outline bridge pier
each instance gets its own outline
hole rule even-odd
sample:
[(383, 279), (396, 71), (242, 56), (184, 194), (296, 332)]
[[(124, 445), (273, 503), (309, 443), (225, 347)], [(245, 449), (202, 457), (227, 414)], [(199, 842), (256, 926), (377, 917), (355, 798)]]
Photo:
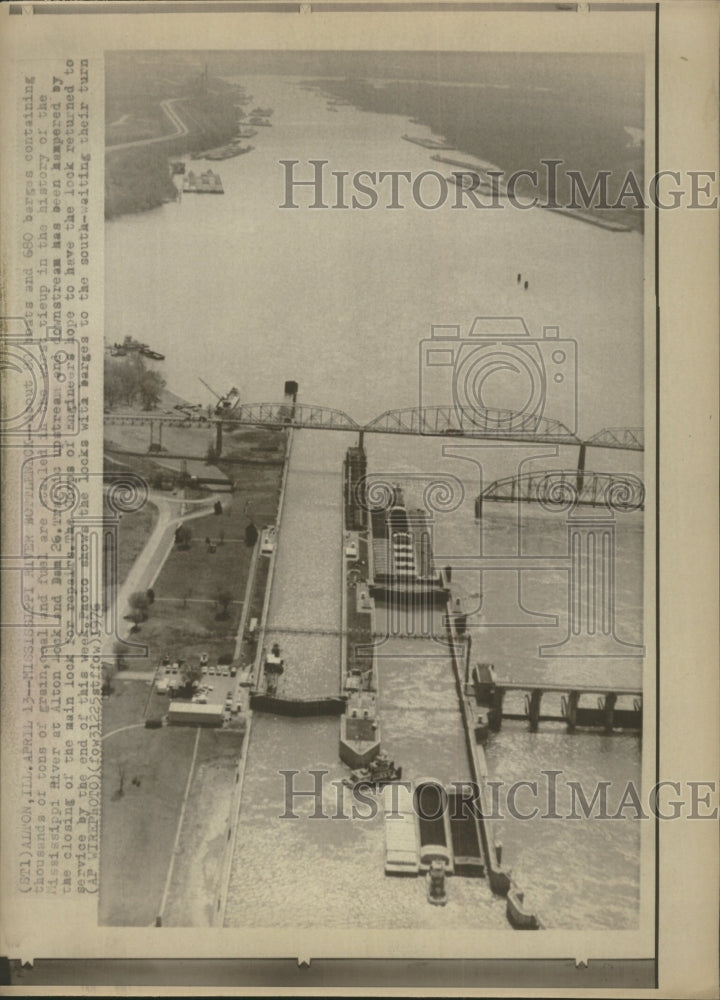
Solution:
[(503, 711), (503, 703), (505, 691), (502, 687), (495, 686), (491, 693), (490, 702), (490, 708), (488, 714), (489, 727), (492, 731), (496, 732), (500, 731), (502, 725)]
[(538, 730), (542, 698), (543, 694), (542, 689), (533, 689), (530, 694), (528, 705), (528, 714), (531, 733)]
[(617, 696), (615, 693), (610, 692), (605, 696), (604, 703), (604, 729), (606, 733), (612, 732), (614, 725), (614, 713)]
[(586, 461), (586, 452), (587, 446), (585, 442), (581, 442), (579, 450), (576, 486), (578, 498), (582, 495), (583, 486)]
[(577, 712), (580, 695), (580, 691), (570, 691), (568, 694), (566, 718), (569, 733), (575, 731), (577, 720)]

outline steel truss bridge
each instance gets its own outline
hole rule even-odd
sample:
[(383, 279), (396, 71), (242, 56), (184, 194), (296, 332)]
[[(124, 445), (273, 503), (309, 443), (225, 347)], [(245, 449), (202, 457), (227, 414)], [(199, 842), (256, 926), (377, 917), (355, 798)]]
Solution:
[(628, 511), (643, 509), (645, 497), (644, 485), (638, 477), (628, 473), (598, 473), (585, 470), (553, 470), (548, 472), (536, 472), (498, 480), (488, 485), (477, 498), (480, 505), (486, 501), (515, 502), (535, 502), (550, 510), (577, 505), (587, 505), (595, 507), (606, 507), (613, 510)]
[(610, 428), (602, 430), (589, 439), (582, 440), (559, 421), (540, 416), (517, 413), (507, 410), (466, 408), (451, 406), (418, 407), (388, 410), (363, 426), (342, 410), (304, 403), (246, 403), (236, 406), (230, 413), (206, 415), (195, 411), (179, 412), (177, 416), (104, 414), (105, 425), (135, 425), (155, 427), (161, 432), (164, 427), (187, 428), (220, 425), (229, 430), (235, 427), (258, 426), (274, 429), (299, 428), (364, 433), (403, 434), (436, 437), (458, 437), (490, 441), (545, 443), (580, 447), (580, 469), (584, 468), (584, 454), (587, 447), (633, 451), (644, 451), (644, 436), (642, 428)]

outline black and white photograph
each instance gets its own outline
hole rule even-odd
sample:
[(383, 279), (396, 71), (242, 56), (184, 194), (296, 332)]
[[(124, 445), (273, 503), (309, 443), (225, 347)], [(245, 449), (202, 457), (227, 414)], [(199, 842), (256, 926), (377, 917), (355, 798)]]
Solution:
[(2, 493), (2, 925), (14, 988), (261, 990), (611, 993), (717, 996), (717, 653), (718, 3), (421, 5), (275, 4), (10, 4), (0, 11), (3, 113), (0, 348)]
[(638, 927), (641, 879), (643, 688), (654, 679), (644, 648), (645, 454), (644, 211), (646, 65), (642, 54), (127, 51), (106, 53), (104, 471), (137, 478), (140, 508), (119, 520), (115, 632), (103, 665), (103, 812), (99, 914), (109, 925), (250, 927), (620, 929)]

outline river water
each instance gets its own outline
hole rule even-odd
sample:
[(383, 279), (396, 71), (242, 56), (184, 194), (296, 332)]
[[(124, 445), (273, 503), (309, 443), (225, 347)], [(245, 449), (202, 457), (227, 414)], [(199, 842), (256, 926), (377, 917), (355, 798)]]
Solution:
[[(163, 370), (170, 388), (191, 400), (211, 402), (198, 376), (221, 392), (236, 384), (244, 400), (278, 400), (286, 378), (299, 381), (299, 401), (340, 408), (362, 423), (389, 409), (418, 405), (422, 375), (421, 344), (434, 324), (459, 324), (464, 334), (475, 316), (522, 316), (534, 338), (541, 339), (543, 326), (557, 326), (561, 338), (577, 342), (577, 431), (586, 438), (603, 428), (642, 424), (643, 242), (638, 233), (616, 234), (544, 211), (421, 209), (359, 211), (284, 209), (285, 173), (279, 160), (299, 160), (298, 176), (311, 177), (310, 159), (328, 159), (328, 170), (425, 170), (435, 167), (427, 150), (402, 140), (402, 133), (429, 134), (399, 116), (370, 114), (343, 105), (330, 114), (321, 96), (299, 88), (293, 78), (256, 76), (247, 82), (257, 104), (274, 106), (273, 128), (258, 129), (251, 154), (211, 165), (222, 176), (225, 196), (187, 196), (154, 212), (114, 220), (106, 226), (106, 338), (112, 342), (129, 333), (167, 355)], [(404, 485), (410, 505), (419, 505), (427, 482), (449, 477), (459, 502), (434, 516), (436, 562), (453, 567), (453, 590), (469, 617), (474, 659), (493, 662), (499, 674), (519, 679), (640, 684), (643, 663), (637, 656), (595, 655), (591, 646), (573, 658), (543, 655), (540, 647), (561, 643), (568, 630), (568, 514), (488, 503), (478, 523), (472, 502), (482, 486), (519, 468), (572, 468), (578, 454), (550, 446), (494, 446), (369, 434), (365, 439), (370, 472)], [(284, 810), (283, 768), (298, 770), (297, 787), (313, 787), (308, 769), (327, 769), (329, 782), (346, 773), (338, 758), (338, 720), (287, 720), (255, 718), (226, 923), (233, 926), (504, 927), (504, 908), (482, 880), (453, 879), (447, 908), (428, 907), (420, 881), (384, 879), (382, 819), (314, 822), (305, 818), (312, 800), (298, 800), (298, 820), (275, 820)], [(506, 820), (497, 823), (506, 858), (548, 927), (633, 927), (638, 919), (640, 824), (629, 822)], [(277, 627), (324, 628), (334, 615), (339, 553), (338, 474), (346, 435), (299, 432), (300, 474), (288, 485), (296, 551), (281, 548), (273, 613)], [(394, 638), (379, 659), (384, 737), (392, 754), (404, 747), (406, 772), (462, 781), (468, 770), (460, 746), (449, 660), (426, 640)], [(570, 735), (553, 723), (530, 735), (522, 723), (507, 723), (488, 745), (488, 760), (495, 779), (542, 781), (549, 767), (589, 789), (595, 779), (621, 785), (639, 779), (641, 743), (637, 736)], [(639, 512), (614, 515), (615, 633), (624, 644), (642, 643), (643, 518)], [(335, 693), (335, 638), (299, 639), (292, 659), (325, 665), (299, 693)], [(642, 472), (638, 455), (593, 451), (588, 468)], [(547, 414), (562, 416), (570, 403), (549, 386)], [(310, 622), (302, 610), (305, 597), (325, 614)], [(335, 798), (335, 785), (322, 791), (329, 810)]]

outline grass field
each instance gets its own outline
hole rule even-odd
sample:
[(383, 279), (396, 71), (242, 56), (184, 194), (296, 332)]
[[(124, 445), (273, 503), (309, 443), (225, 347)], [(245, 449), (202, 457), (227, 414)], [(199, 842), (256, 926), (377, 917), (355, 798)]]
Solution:
[(203, 730), (201, 734), (193, 780), (190, 790), (173, 873), (163, 916), (163, 926), (209, 926), (212, 922), (214, 902), (218, 889), (223, 856), (227, 835), (227, 824), (244, 733), (230, 730)]
[(119, 523), (118, 536), (118, 575), (117, 586), (121, 586), (128, 574), (137, 557), (147, 542), (157, 521), (158, 514), (157, 509), (152, 503), (147, 502), (140, 510), (130, 514), (123, 515)]
[[(103, 799), (101, 853), (100, 923), (115, 926), (151, 926), (159, 913), (198, 732), (195, 727), (144, 728), (145, 718), (162, 717), (167, 711), (167, 697), (154, 694), (149, 683), (163, 654), (191, 661), (206, 651), (212, 661), (233, 655), (253, 550), (245, 544), (245, 528), (251, 520), (259, 527), (275, 519), (282, 466), (270, 465), (248, 469), (237, 483), (236, 491), (222, 500), (223, 512), (188, 521), (193, 536), (188, 550), (173, 549), (153, 586), (155, 598), (136, 638), (150, 648), (146, 660), (133, 658), (132, 671), (147, 669), (148, 680), (125, 680), (121, 670), (113, 680), (113, 692), (103, 699)], [(227, 823), (244, 733), (236, 729), (200, 730), (196, 762), (166, 907), (168, 922), (175, 926), (210, 924), (223, 852)], [(152, 511), (125, 525), (124, 556), (127, 571), (152, 526)], [(258, 584), (254, 587), (250, 608), (259, 616), (266, 579), (266, 559), (260, 559)], [(220, 615), (219, 592), (226, 591), (233, 597), (226, 617)], [(253, 433), (252, 447), (262, 447), (263, 434)], [(214, 552), (205, 542), (212, 540)]]
[[(196, 737), (195, 728), (165, 727), (160, 729), (132, 728), (111, 736), (103, 742), (102, 828), (99, 923), (119, 926), (144, 926), (153, 924), (160, 905)], [(118, 794), (123, 775), (123, 795)], [(137, 778), (141, 784), (132, 784), (132, 778)]]
[[(100, 923), (117, 926), (143, 926), (154, 924), (161, 903), (194, 750), (197, 730), (192, 727), (144, 728), (143, 719), (150, 689), (145, 681), (123, 681), (121, 676), (115, 683), (115, 694), (104, 700), (103, 725), (102, 825)], [(171, 918), (174, 925), (208, 923), (222, 856), (223, 840), (244, 733), (237, 730), (201, 730), (194, 772), (169, 898)]]
[[(253, 469), (251, 478), (241, 482), (232, 497), (223, 501), (223, 514), (213, 514), (187, 522), (193, 534), (189, 549), (173, 548), (153, 587), (155, 598), (147, 620), (141, 624), (137, 639), (149, 646), (148, 658), (135, 660), (132, 668), (154, 670), (162, 656), (191, 661), (205, 651), (214, 663), (220, 657), (232, 657), (242, 609), (252, 551), (245, 543), (244, 531), (251, 518), (259, 527), (275, 518), (280, 475), (280, 467)], [(224, 592), (232, 598), (224, 616), (218, 598)], [(205, 543), (207, 538), (213, 543), (214, 551)]]
[(146, 707), (151, 691), (149, 680), (145, 681), (127, 681), (123, 679), (122, 673), (118, 673), (113, 680), (113, 694), (103, 698), (103, 735), (110, 734), (123, 727), (138, 724), (144, 723)]

